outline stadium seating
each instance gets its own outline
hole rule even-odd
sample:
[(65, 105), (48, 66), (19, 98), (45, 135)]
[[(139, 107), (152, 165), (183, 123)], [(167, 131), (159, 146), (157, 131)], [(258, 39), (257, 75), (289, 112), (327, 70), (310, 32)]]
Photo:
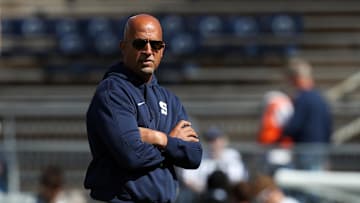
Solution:
[(242, 16), (239, 15), (235, 16), (229, 16), (225, 25), (227, 26), (227, 30), (231, 33), (238, 37), (252, 37), (257, 36), (260, 32), (260, 26), (258, 22), (257, 23), (257, 18), (253, 16)]
[(224, 23), (222, 17), (217, 15), (199, 15), (195, 17), (193, 18), (195, 19), (189, 19), (189, 23), (193, 26), (191, 27), (197, 36), (198, 35), (199, 37), (206, 38), (212, 36), (216, 36), (222, 34), (224, 30), (223, 27)]
[[(210, 55), (226, 53), (228, 49), (241, 55), (249, 56), (260, 57), (259, 53), (265, 54), (275, 50), (288, 56), (296, 47), (295, 43), (288, 44), (287, 42), (273, 45), (266, 42), (261, 42), (260, 38), (267, 37), (277, 37), (288, 38), (299, 34), (302, 29), (299, 16), (296, 18), (289, 15), (279, 15), (261, 16), (260, 24), (257, 16), (252, 16), (230, 15), (189, 15), (189, 16), (170, 14), (161, 14), (159, 18), (163, 24), (164, 34), (164, 38), (168, 45), (172, 55)], [(7, 37), (17, 36), (21, 39), (28, 40), (43, 38), (44, 37), (48, 39), (47, 48), (42, 52), (47, 53), (55, 49), (52, 44), (56, 44), (59, 54), (64, 56), (83, 55), (118, 56), (118, 42), (122, 37), (122, 30), (126, 18), (115, 18), (102, 16), (87, 18), (72, 18), (68, 17), (50, 18), (32, 16), (28, 18), (4, 19), (2, 22), (3, 29), (2, 33)], [(14, 45), (6, 50), (9, 52), (12, 50), (17, 53), (20, 51), (29, 55), (37, 53), (30, 46), (22, 50), (22, 45), (15, 40)], [(261, 47), (265, 47), (261, 52)]]
[(86, 32), (87, 36), (93, 38), (102, 33), (108, 32), (112, 32), (112, 24), (110, 20), (104, 17), (97, 17), (95, 18), (91, 18), (87, 20), (86, 25)]
[(14, 35), (15, 33), (15, 21), (12, 19), (2, 19), (1, 22), (1, 34), (6, 36), (9, 35)]
[(80, 34), (76, 33), (71, 33), (67, 34), (63, 34), (58, 40), (58, 45), (60, 53), (66, 56), (70, 56), (79, 55), (83, 54), (87, 49), (86, 47), (87, 45), (83, 38), (82, 38)]
[(159, 17), (160, 18), (160, 22), (162, 26), (163, 30), (163, 34), (165, 41), (169, 41), (172, 35), (182, 32), (186, 32), (187, 29), (185, 24), (185, 20), (183, 16), (179, 15), (172, 15), (170, 14), (166, 15), (166, 14)]
[(199, 45), (197, 39), (192, 34), (183, 32), (182, 32), (174, 34), (172, 37), (170, 37), (168, 45), (169, 45), (170, 52), (175, 55), (187, 55), (194, 54), (198, 49)]
[(69, 34), (78, 33), (80, 32), (80, 29), (78, 23), (75, 19), (69, 18), (62, 18), (54, 20), (55, 28), (54, 30), (57, 37), (61, 37), (61, 36)]
[(45, 35), (48, 33), (48, 29), (46, 21), (44, 19), (36, 17), (31, 17), (29, 18), (25, 18), (21, 20), (20, 25), (20, 29), (21, 35), (25, 36), (23, 37), (41, 36)]
[(97, 53), (101, 55), (114, 55), (120, 52), (118, 51), (119, 47), (119, 40), (113, 32), (102, 32), (104, 33), (99, 33), (97, 36), (93, 38), (94, 42), (93, 40), (94, 47)]

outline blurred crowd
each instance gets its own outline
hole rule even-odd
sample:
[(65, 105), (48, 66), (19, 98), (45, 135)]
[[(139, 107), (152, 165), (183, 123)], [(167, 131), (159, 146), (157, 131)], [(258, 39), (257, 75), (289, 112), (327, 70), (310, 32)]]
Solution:
[[(180, 170), (183, 185), (179, 195), (178, 203), (192, 202), (197, 203), (294, 203), (298, 202), (311, 203), (319, 202), (316, 197), (306, 195), (296, 191), (284, 190), (273, 180), (277, 170), (281, 168), (288, 168), (304, 170), (326, 170), (328, 166), (324, 146), (329, 144), (332, 131), (332, 117), (330, 108), (320, 91), (316, 89), (312, 74), (312, 66), (306, 61), (299, 58), (291, 58), (286, 65), (285, 76), (291, 85), (288, 91), (274, 90), (265, 94), (260, 118), (259, 131), (257, 137), (258, 144), (269, 150), (258, 165), (265, 167), (253, 169), (242, 159), (240, 152), (228, 146), (228, 140), (224, 132), (216, 127), (211, 127), (201, 135), (205, 148), (205, 153), (200, 167), (195, 170)], [(301, 146), (303, 151), (291, 153), (297, 146)]]

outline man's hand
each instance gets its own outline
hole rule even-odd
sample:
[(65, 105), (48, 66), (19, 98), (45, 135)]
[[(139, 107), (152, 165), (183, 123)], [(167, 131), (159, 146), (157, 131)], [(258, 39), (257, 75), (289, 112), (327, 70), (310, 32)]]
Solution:
[(172, 130), (170, 133), (170, 136), (173, 137), (181, 139), (185, 141), (194, 142), (199, 142), (199, 139), (197, 134), (193, 128), (192, 129), (191, 124), (189, 121), (181, 120)]
[[(181, 120), (172, 130), (170, 133), (170, 136), (173, 137), (184, 140), (184, 141), (195, 142), (199, 142), (199, 139), (197, 134), (193, 128), (191, 127), (191, 123), (187, 121), (183, 120)], [(154, 130), (148, 128), (138, 127), (141, 136), (141, 140), (146, 143), (151, 144), (164, 148), (167, 146), (168, 139), (166, 134), (162, 132)]]
[(144, 142), (158, 146), (162, 148), (165, 148), (167, 144), (168, 140), (166, 134), (162, 132), (154, 130), (147, 128), (140, 127), (137, 129), (139, 129), (141, 137), (141, 140)]

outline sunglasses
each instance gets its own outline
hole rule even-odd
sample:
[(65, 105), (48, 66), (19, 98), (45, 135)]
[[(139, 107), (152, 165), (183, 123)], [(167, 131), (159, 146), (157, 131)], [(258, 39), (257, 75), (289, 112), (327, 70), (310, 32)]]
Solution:
[(151, 40), (143, 39), (135, 39), (134, 41), (133, 39), (132, 45), (135, 49), (140, 50), (144, 49), (148, 42), (149, 44), (150, 42), (150, 45), (152, 49), (157, 51), (165, 47), (165, 43), (162, 41)]

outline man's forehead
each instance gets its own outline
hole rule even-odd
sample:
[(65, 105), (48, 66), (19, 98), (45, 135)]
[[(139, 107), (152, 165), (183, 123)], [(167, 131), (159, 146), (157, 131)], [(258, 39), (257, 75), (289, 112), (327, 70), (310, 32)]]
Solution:
[(128, 37), (132, 37), (149, 38), (154, 38), (161, 39), (162, 37), (161, 27), (160, 29), (159, 26), (152, 22), (149, 22), (147, 23), (133, 24), (131, 27), (130, 25), (127, 33)]

